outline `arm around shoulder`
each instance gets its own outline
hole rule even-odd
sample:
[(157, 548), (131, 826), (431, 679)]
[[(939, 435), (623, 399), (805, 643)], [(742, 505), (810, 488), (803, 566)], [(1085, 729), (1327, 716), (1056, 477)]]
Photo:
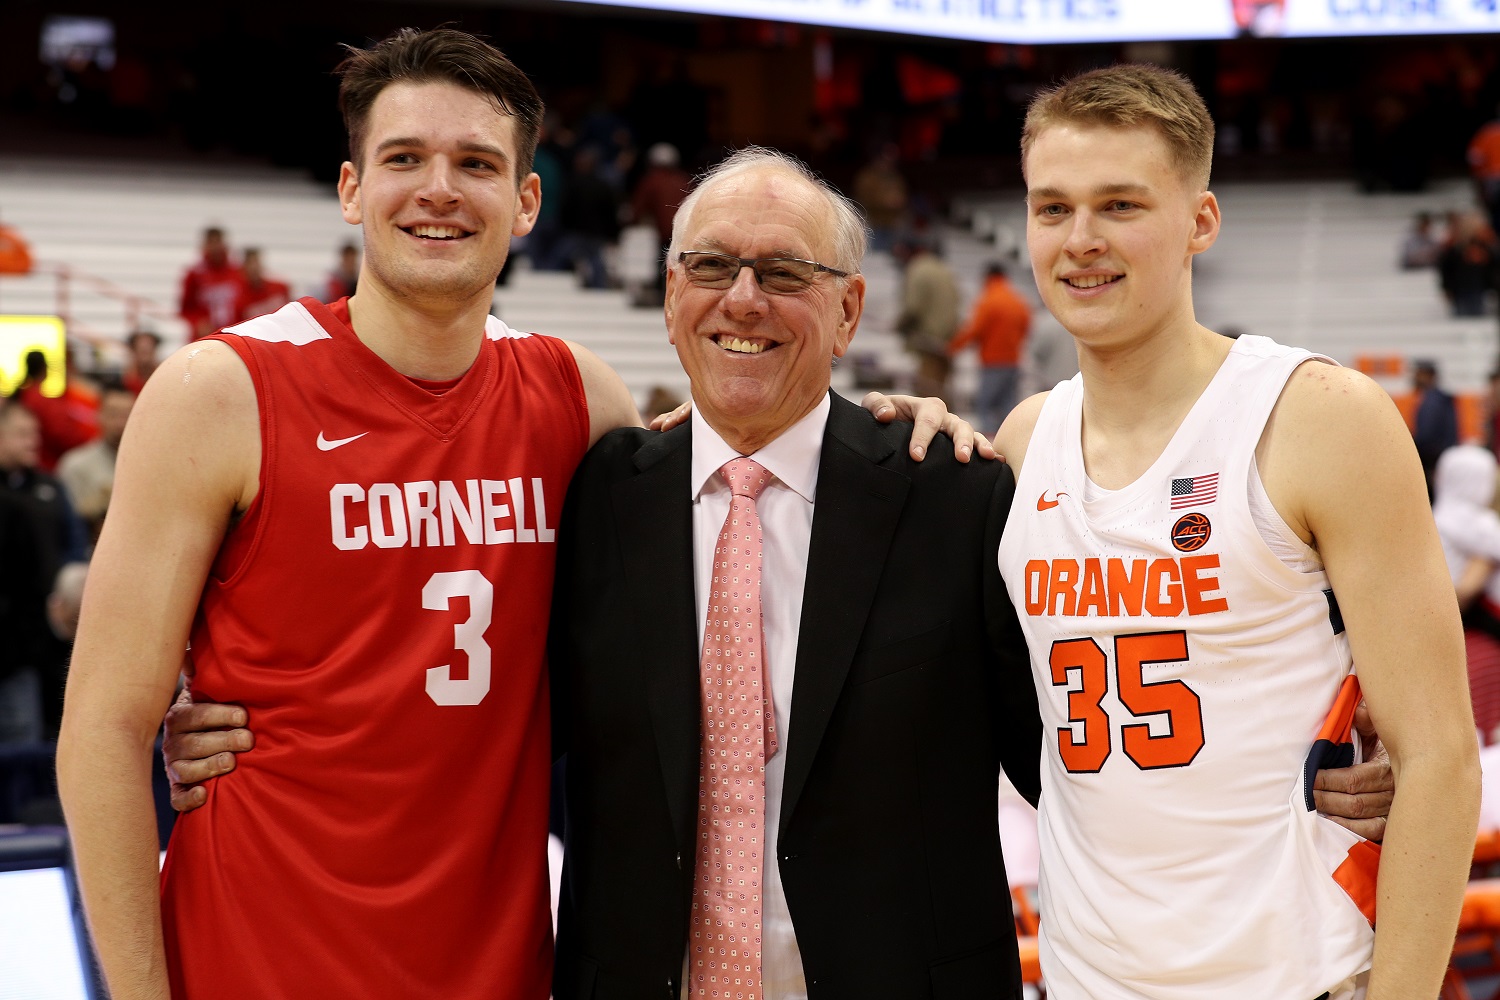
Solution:
[(1373, 721), (1389, 751), (1396, 788), (1383, 848), (1378, 891), (1379, 916), (1369, 1000), (1436, 994), (1447, 963), (1472, 855), (1478, 806), (1479, 770), (1457, 605), (1441, 551), (1412, 438), (1389, 396), (1377, 385), (1357, 372), (1310, 362), (1297, 370), (1285, 389), (1257, 454), (1268, 494), (1292, 527), (1310, 538), (1321, 555), (1347, 627), (1354, 661)]
[(153, 740), (172, 696), (201, 589), (232, 517), (248, 505), (258, 488), (260, 441), (255, 391), (248, 372), (230, 346), (211, 342), (188, 346), (164, 363), (141, 395), (122, 443), (111, 507), (89, 575), (69, 682), (58, 756), (59, 779), (90, 923), (112, 995), (118, 998), (166, 998), (167, 988), (158, 903), (157, 843), (150, 785)]
[(608, 432), (620, 427), (641, 426), (639, 411), (626, 386), (617, 373), (594, 353), (576, 342), (565, 341), (575, 358), (586, 395), (590, 423), (588, 443), (590, 447)]

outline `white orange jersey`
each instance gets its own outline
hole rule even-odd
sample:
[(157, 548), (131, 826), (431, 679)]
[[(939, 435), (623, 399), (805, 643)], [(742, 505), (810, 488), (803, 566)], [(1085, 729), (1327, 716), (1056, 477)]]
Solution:
[(1313, 556), (1271, 509), (1254, 467), (1254, 452), (1268, 418), (1293, 369), (1314, 355), (1258, 337), (1241, 337), (1154, 465), (1127, 488), (1105, 492), (1087, 481), (1081, 443), (1083, 388), (1081, 376), (1057, 385), (1038, 416), (999, 551), (999, 566), (1026, 633), (1046, 736), (1039, 817), (1041, 960), (1050, 997), (1098, 1000), (1309, 1000), (1370, 966), (1377, 849), (1311, 810), (1311, 780), (1316, 766), (1353, 759), (1347, 735), (1357, 694), (1348, 643), (1320, 562), (1296, 570), (1271, 550), (1263, 531)]

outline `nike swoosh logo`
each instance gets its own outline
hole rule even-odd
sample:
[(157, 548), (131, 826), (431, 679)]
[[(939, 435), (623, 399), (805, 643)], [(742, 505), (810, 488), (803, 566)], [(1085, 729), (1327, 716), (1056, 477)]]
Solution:
[(320, 430), (317, 440), (317, 447), (322, 451), (330, 451), (359, 439), (370, 432), (365, 432), (341, 439), (333, 440), (328, 440)]
[[(1055, 499), (1050, 501), (1046, 500), (1046, 490), (1039, 497), (1037, 503), (1037, 511), (1045, 511), (1051, 509), (1059, 505), (1060, 499)], [(1065, 493), (1058, 493), (1055, 495), (1059, 498), (1069, 495)]]

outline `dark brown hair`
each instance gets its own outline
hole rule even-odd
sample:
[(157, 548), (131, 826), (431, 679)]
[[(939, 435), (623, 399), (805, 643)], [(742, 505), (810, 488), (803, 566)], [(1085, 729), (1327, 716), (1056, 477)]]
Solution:
[(339, 104), (348, 134), (351, 160), (360, 171), (369, 114), (380, 92), (393, 83), (448, 82), (492, 99), (500, 112), (513, 117), (517, 160), (514, 165), (517, 184), (530, 173), (544, 113), (543, 102), (528, 77), (499, 50), (471, 34), (444, 27), (426, 31), (406, 27), (368, 49), (347, 47), (348, 54), (335, 71), (341, 78)]

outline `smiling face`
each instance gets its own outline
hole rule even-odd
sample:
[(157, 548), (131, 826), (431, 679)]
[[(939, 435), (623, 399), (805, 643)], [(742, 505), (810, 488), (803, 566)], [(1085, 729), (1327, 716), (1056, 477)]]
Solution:
[(508, 252), (510, 239), (530, 232), (540, 201), (539, 181), (534, 173), (516, 183), (513, 121), (483, 95), (447, 82), (398, 83), (383, 89), (371, 107), (360, 167), (345, 162), (338, 187), (345, 221), (364, 226), (364, 253), (359, 289), (380, 289), (395, 298), (411, 301), (438, 299), (454, 304), (481, 297), (487, 301)]
[(1048, 128), (1037, 136), (1025, 159), (1028, 211), (1027, 242), (1037, 286), (1047, 307), (1083, 347), (1123, 347), (1163, 331), (1190, 328), (1194, 323), (1191, 290), (1191, 258), (1212, 246), (1219, 229), (1219, 212), (1215, 196), (1191, 183), (1171, 160), (1164, 139), (1151, 127), (1124, 128), (1063, 124)]
[[(846, 352), (862, 313), (865, 285), (862, 274), (842, 279), (820, 272), (808, 289), (796, 294), (769, 294), (757, 282), (752, 268), (742, 268), (729, 289), (702, 288), (686, 281), (680, 264), (673, 260), (667, 275), (666, 320), (670, 338), (691, 381), (694, 405), (713, 428), (742, 454), (749, 454), (776, 437), (816, 407), (829, 390), (832, 360)], [(682, 232), (680, 249), (714, 251), (745, 258), (790, 257), (829, 263), (833, 254), (833, 211), (826, 197), (809, 182), (785, 169), (763, 167), (728, 176), (702, 191)]]

